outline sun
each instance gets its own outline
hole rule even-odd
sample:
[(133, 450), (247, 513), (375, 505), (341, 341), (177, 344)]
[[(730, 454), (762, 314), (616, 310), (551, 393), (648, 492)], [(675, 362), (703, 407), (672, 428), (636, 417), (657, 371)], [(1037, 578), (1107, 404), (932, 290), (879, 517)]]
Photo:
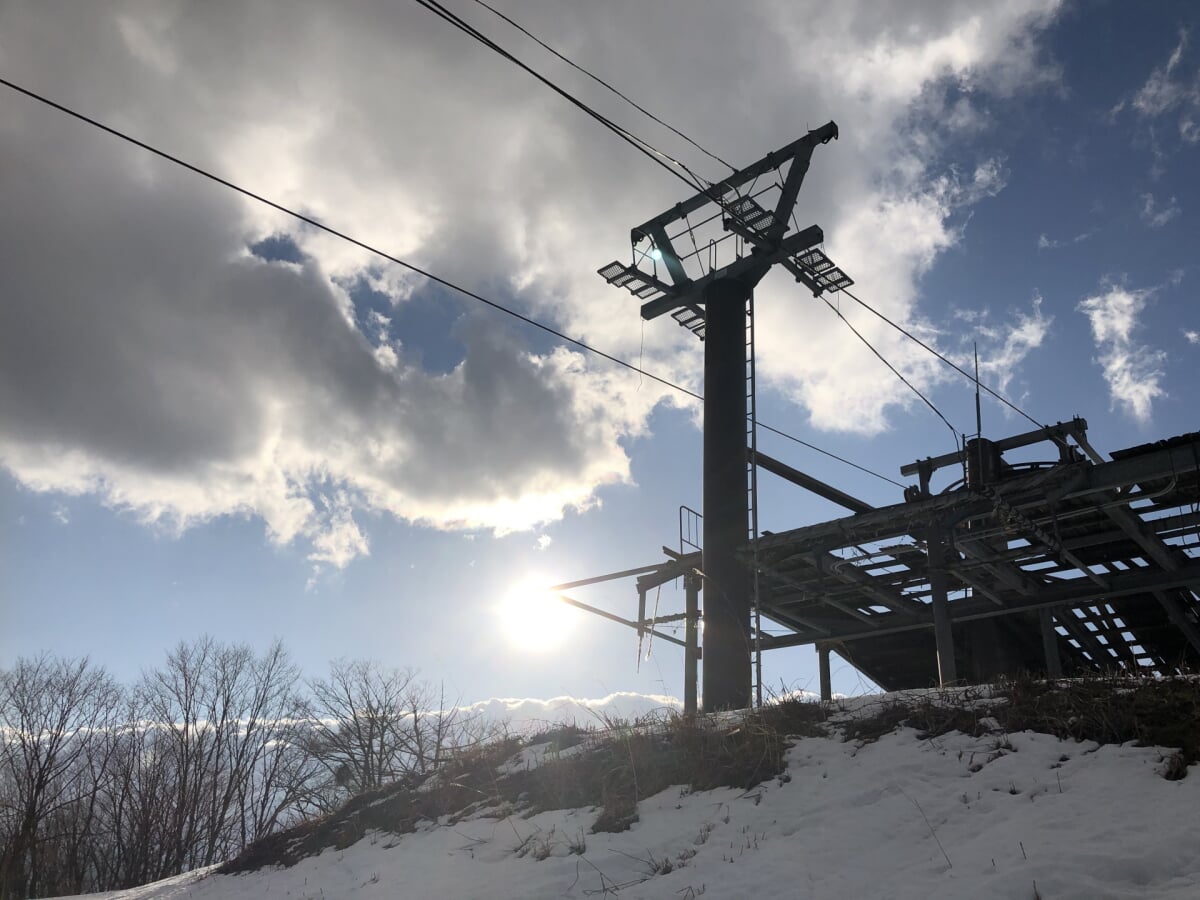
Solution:
[(549, 651), (562, 645), (577, 622), (577, 612), (559, 600), (555, 594), (548, 590), (549, 580), (530, 577), (519, 582), (506, 593), (497, 606), (497, 612), (503, 632), (510, 643), (523, 650), (535, 652)]

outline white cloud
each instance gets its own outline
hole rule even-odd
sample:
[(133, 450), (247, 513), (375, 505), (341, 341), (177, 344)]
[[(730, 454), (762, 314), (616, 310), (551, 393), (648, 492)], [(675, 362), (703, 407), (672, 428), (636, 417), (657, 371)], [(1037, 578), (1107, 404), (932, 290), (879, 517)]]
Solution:
[(533, 548), (539, 551), (544, 551), (552, 544), (553, 540), (549, 534), (542, 534), (537, 537)]
[(1122, 112), (1128, 110), (1144, 123), (1146, 130), (1144, 137), (1154, 158), (1151, 175), (1158, 178), (1163, 173), (1166, 161), (1172, 149), (1166, 139), (1170, 131), (1155, 126), (1166, 115), (1178, 116), (1177, 131), (1180, 141), (1187, 146), (1200, 141), (1200, 128), (1197, 124), (1197, 116), (1200, 111), (1200, 71), (1193, 70), (1188, 75), (1183, 72), (1183, 63), (1190, 36), (1184, 30), (1164, 63), (1154, 68), (1143, 85), (1115, 105), (1109, 115), (1110, 122), (1115, 122)]
[[(1000, 393), (1008, 396), (1013, 380), (1018, 376), (1021, 365), (1031, 352), (1042, 346), (1048, 335), (1054, 318), (1043, 311), (1043, 298), (1035, 292), (1029, 311), (1013, 310), (1008, 321), (993, 324), (985, 310), (982, 315), (973, 316), (956, 313), (960, 318), (973, 319), (975, 324), (973, 334), (980, 339), (980, 352), (979, 363), (981, 380)], [(974, 360), (961, 353), (955, 361), (969, 372)]]
[(1193, 116), (1186, 115), (1181, 118), (1179, 125), (1179, 130), (1180, 136), (1187, 144), (1194, 144), (1200, 141), (1200, 125)]
[(673, 696), (644, 694), (629, 692), (617, 692), (601, 698), (592, 699), (563, 696), (547, 699), (523, 698), (494, 698), (480, 701), (458, 708), (467, 715), (479, 715), (493, 721), (506, 722), (516, 732), (535, 732), (540, 729), (561, 724), (573, 724), (586, 728), (602, 728), (611, 720), (631, 721), (635, 719), (681, 711), (683, 702)]
[(369, 555), (369, 543), (354, 520), (351, 503), (344, 492), (340, 492), (335, 498), (325, 500), (325, 512), (322, 523), (312, 541), (313, 550), (308, 557), (315, 562), (328, 564), (341, 569), (356, 557)]
[(1185, 103), (1195, 103), (1200, 97), (1195, 84), (1188, 84), (1175, 78), (1175, 73), (1183, 57), (1188, 38), (1186, 33), (1181, 33), (1178, 43), (1170, 54), (1165, 64), (1155, 69), (1144, 84), (1132, 97), (1131, 104), (1142, 116), (1156, 117), (1173, 108)]
[(1104, 377), (1108, 384), (1114, 408), (1118, 406), (1141, 423), (1148, 422), (1151, 416), (1153, 401), (1167, 395), (1161, 384), (1164, 375), (1165, 353), (1136, 342), (1134, 336), (1138, 328), (1138, 320), (1153, 292), (1149, 290), (1132, 290), (1114, 284), (1101, 294), (1085, 299), (1076, 307), (1088, 317)]
[(1162, 227), (1180, 215), (1181, 210), (1175, 197), (1171, 196), (1164, 209), (1158, 206), (1152, 193), (1141, 194), (1142, 205), (1140, 216), (1144, 223), (1153, 228)]
[(1185, 339), (1191, 344), (1196, 345), (1200, 345), (1200, 331), (1187, 329), (1183, 331)]
[(1081, 243), (1091, 238), (1097, 233), (1094, 229), (1076, 235), (1070, 238), (1062, 239), (1051, 239), (1044, 233), (1040, 234), (1037, 243), (1038, 250), (1043, 250), (1056, 249)]
[[(0, 230), (11, 237), (0, 326), (0, 464), (33, 489), (95, 496), (171, 531), (219, 516), (257, 516), (276, 542), (302, 541), (315, 564), (339, 567), (369, 550), (362, 516), (378, 512), (443, 529), (525, 530), (596, 505), (598, 488), (631, 478), (622, 439), (641, 433), (666, 389), (570, 349), (550, 349), (490, 312), (460, 315), (455, 336), (467, 356), (443, 372), (422, 365), (422, 332), (398, 333), (399, 311), (356, 317), (346, 286), (360, 279), (400, 308), (425, 286), (420, 279), (15, 96), (6, 96), (0, 120), (0, 163), (23, 177), (0, 181)], [(644, 355), (644, 367), (696, 387), (698, 342), (668, 322), (641, 327), (636, 300), (602, 284), (595, 267), (628, 254), (628, 227), (682, 199), (685, 191), (514, 69), (415, 6), (330, 8), (313, 0), (235, 5), (114, 3), (72, 7), (75, 28), (54, 28), (56, 3), (24, 5), (5, 18), (5, 72), (259, 191), (625, 357)], [(816, 125), (836, 115), (843, 139), (817, 152), (798, 215), (825, 228), (830, 253), (854, 275), (863, 296), (892, 318), (935, 339), (920, 314), (918, 282), (940, 253), (959, 241), (968, 209), (1004, 188), (1003, 161), (988, 157), (956, 170), (939, 161), (950, 138), (986, 128), (985, 101), (1056, 81), (1035, 40), (1059, 8), (1056, 0), (879, 5), (863, 0), (827, 6), (781, 2), (754, 6), (655, 3), (631, 30), (598, 3), (529, 23), (591, 68), (638, 87), (639, 99), (741, 165), (795, 138), (802, 118)], [(790, 279), (774, 277), (759, 292), (761, 377), (787, 391), (819, 428), (879, 432), (910, 399), (831, 317), (804, 307)], [(863, 322), (864, 333), (920, 386), (942, 377), (931, 359), (876, 323)], [(268, 263), (248, 255), (245, 247), (271, 234), (288, 234), (305, 256), (301, 263)], [(84, 48), (106, 64), (79, 77)], [(723, 64), (700, 75), (693, 62), (705, 53)], [(672, 137), (638, 126), (683, 156)], [(677, 40), (679, 21), (690, 22), (689, 41)], [(568, 82), (592, 100), (587, 83)]]

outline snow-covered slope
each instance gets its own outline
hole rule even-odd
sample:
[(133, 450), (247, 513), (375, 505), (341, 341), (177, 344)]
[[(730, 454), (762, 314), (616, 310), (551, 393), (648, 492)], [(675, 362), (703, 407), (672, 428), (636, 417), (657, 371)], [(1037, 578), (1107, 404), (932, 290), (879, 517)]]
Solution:
[(1177, 781), (1163, 778), (1169, 753), (1155, 748), (1074, 742), (1032, 732), (970, 736), (955, 732), (922, 740), (912, 728), (902, 728), (868, 744), (823, 736), (796, 739), (784, 774), (747, 791), (724, 789), (697, 793), (677, 786), (640, 801), (638, 821), (622, 834), (592, 834), (596, 809), (543, 812), (527, 817), (495, 810), (451, 824), (427, 823), (410, 835), (373, 833), (345, 850), (330, 849), (295, 865), (235, 875), (193, 873), (141, 888), (102, 896), (116, 900), (231, 900), (235, 898), (326, 898), (466, 900), (470, 898), (833, 898), (1200, 898), (1200, 772)]

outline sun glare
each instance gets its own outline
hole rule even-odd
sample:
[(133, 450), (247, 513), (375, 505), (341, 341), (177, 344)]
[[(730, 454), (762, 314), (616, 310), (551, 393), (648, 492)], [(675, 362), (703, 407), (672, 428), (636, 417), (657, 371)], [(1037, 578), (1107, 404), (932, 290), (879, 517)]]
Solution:
[(523, 581), (510, 589), (498, 605), (498, 612), (503, 630), (510, 643), (522, 649), (536, 652), (554, 649), (561, 645), (573, 627), (578, 613), (559, 600), (546, 586), (552, 582), (531, 578)]

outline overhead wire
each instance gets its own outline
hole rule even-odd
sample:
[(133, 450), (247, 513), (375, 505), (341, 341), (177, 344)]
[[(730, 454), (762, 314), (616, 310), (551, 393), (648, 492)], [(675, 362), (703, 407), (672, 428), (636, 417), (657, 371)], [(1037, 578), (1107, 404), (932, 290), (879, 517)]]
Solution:
[[(87, 124), (123, 141), (327, 234), (404, 268), (446, 288), (483, 304), (581, 349), (697, 400), (703, 401), (702, 395), (571, 336), (511, 308), (440, 276), (422, 267), (396, 256), (240, 185), (74, 109), (0, 76), (0, 84), (14, 91)], [(888, 477), (808, 443), (781, 430), (759, 423), (764, 428), (882, 480), (903, 487)]]
[(844, 287), (841, 291), (862, 307), (908, 338), (978, 386), (985, 392), (1038, 427), (1043, 428), (1047, 427), (1018, 406), (984, 383), (977, 381), (976, 377), (952, 361), (908, 330), (895, 322)]
[(945, 423), (954, 438), (956, 446), (961, 449), (959, 442), (959, 432), (931, 400), (905, 377), (844, 315), (823, 293), (820, 297), (824, 303), (875, 356), (905, 385), (923, 401), (927, 407)]
[(830, 458), (901, 488), (905, 488), (905, 485), (890, 478), (801, 439), (789, 433), (780, 430), (763, 422), (759, 421), (757, 426)]
[[(433, 12), (531, 74), (628, 142), (639, 141), (626, 131), (535, 71), (474, 28), (447, 10), (434, 0), (414, 0), (419, 4)], [(901, 488), (903, 484), (861, 465), (857, 464), (788, 433), (760, 421), (755, 421), (757, 426), (851, 467)], [(504, 19), (560, 58), (591, 77), (597, 78), (564, 56), (546, 45), (509, 17), (495, 13)], [(741, 216), (729, 208), (710, 182), (702, 190), (720, 206), (740, 220)], [(705, 149), (695, 141), (672, 127), (666, 126), (713, 158), (735, 171), (734, 167)], [(675, 162), (696, 180), (700, 178), (688, 168), (661, 151), (654, 150), (657, 155)], [(654, 159), (655, 162), (694, 187), (697, 187), (677, 171), (663, 164), (661, 159)], [(642, 112), (647, 112), (630, 99), (625, 98)], [(489, 9), (496, 11), (479, 0), (475, 0)], [(657, 121), (661, 121), (648, 112)]]
[(736, 167), (707, 149), (690, 137), (654, 114), (605, 80), (572, 60), (536, 36), (518, 22), (483, 0), (473, 0), (480, 5), (528, 37), (548, 52), (597, 83), (655, 122), (661, 125), (710, 158), (736, 172)]
[[(706, 181), (682, 163), (627, 131), (518, 59), (434, 0), (415, 0), (532, 75), (628, 142), (632, 144), (672, 174), (708, 196), (720, 207), (741, 222), (743, 218), (728, 206), (714, 184)], [(664, 122), (590, 72), (547, 45), (514, 20), (481, 0), (475, 0), (559, 58), (616, 93), (640, 111), (666, 127), (709, 156), (732, 169), (731, 165), (706, 149), (698, 142)], [(872, 307), (847, 289), (842, 288), (846, 295), (975, 384), (976, 378), (925, 342)], [(1045, 426), (1015, 404), (985, 384), (981, 384), (982, 390), (1040, 428)], [(945, 421), (945, 417), (921, 394), (923, 400)], [(663, 161), (668, 160), (679, 168), (673, 168)], [(959, 432), (949, 426), (956, 436)], [(883, 360), (895, 373), (891, 364)]]
[(713, 189), (712, 183), (697, 174), (683, 162), (658, 149), (654, 145), (621, 126), (534, 69), (435, 0), (414, 0), (420, 5), (528, 73), (660, 166), (695, 189), (707, 194)]
[(0, 76), (0, 84), (95, 127), (150, 153), (267, 206), (312, 227), (398, 265), (431, 281), (513, 317), (542, 331), (698, 400), (702, 400), (703, 396), (697, 393), (555, 329), (500, 303), (487, 298), (415, 264), (400, 258), (284, 205), (237, 184), (170, 153), (157, 148), (128, 134), (6, 79)]

